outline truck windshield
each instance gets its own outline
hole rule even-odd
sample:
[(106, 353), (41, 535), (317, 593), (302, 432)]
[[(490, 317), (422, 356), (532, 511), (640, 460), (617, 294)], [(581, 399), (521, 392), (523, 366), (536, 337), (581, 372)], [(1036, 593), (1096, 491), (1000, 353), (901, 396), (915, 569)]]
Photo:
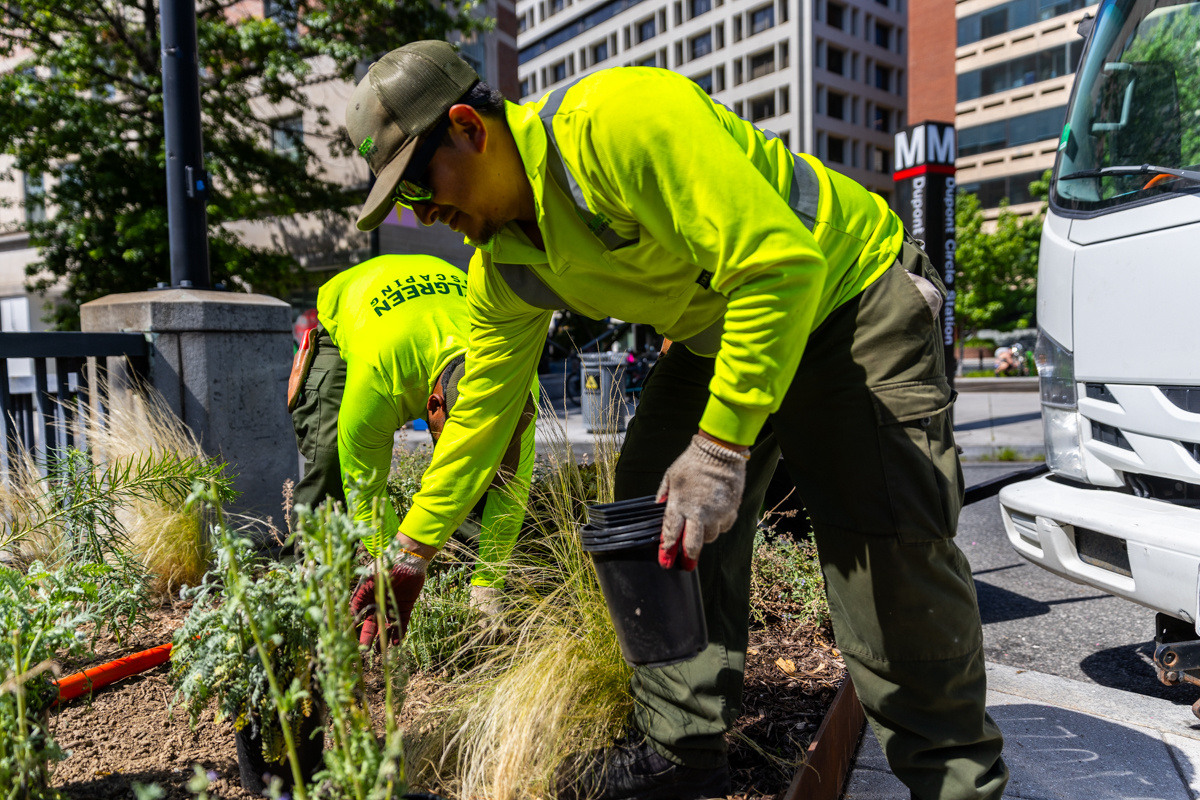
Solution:
[(1056, 206), (1069, 210), (1096, 211), (1182, 192), (1200, 192), (1200, 183), (1194, 171), (1200, 161), (1200, 0), (1111, 0), (1103, 3), (1077, 76), (1076, 86), (1061, 137), (1051, 199)]

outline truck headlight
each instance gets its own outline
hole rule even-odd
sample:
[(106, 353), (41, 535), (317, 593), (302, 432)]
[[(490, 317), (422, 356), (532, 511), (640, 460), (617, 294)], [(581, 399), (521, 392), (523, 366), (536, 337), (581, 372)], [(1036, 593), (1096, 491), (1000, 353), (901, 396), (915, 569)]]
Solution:
[(1038, 371), (1047, 464), (1051, 471), (1064, 476), (1086, 481), (1087, 475), (1084, 464), (1072, 353), (1040, 329), (1034, 355)]

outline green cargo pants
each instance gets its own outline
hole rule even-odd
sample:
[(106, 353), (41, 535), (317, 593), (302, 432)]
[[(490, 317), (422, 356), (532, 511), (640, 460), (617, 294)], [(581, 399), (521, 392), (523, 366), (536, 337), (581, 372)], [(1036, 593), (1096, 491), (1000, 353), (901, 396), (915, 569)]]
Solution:
[(328, 333), (319, 327), (312, 363), (303, 384), (301, 401), (291, 413), (299, 450), (305, 461), (302, 476), (293, 493), (293, 502), (313, 508), (330, 498), (346, 505), (337, 444), (337, 420), (346, 381), (346, 365)]
[[(969, 565), (953, 541), (964, 488), (949, 415), (953, 396), (944, 374), (942, 342), (932, 310), (906, 270), (942, 287), (923, 252), (907, 243), (900, 260), (860, 295), (834, 311), (811, 336), (791, 387), (753, 447), (744, 496), (735, 526), (703, 549), (698, 567), (711, 644), (693, 660), (664, 668), (636, 668), (631, 684), (635, 700), (634, 724), (663, 755), (685, 765), (710, 766), (725, 755), (724, 735), (740, 712), (748, 625), (750, 569), (754, 531), (767, 485), (781, 452), (813, 522), (837, 641), (860, 699), (892, 769), (918, 800), (977, 800), (1000, 798), (1008, 776), (1000, 732), (985, 711), (985, 678), (980, 619)], [(705, 405), (714, 362), (676, 346), (659, 360), (643, 391), (641, 404), (629, 427), (616, 472), (616, 499), (653, 494), (666, 468), (691, 440)]]

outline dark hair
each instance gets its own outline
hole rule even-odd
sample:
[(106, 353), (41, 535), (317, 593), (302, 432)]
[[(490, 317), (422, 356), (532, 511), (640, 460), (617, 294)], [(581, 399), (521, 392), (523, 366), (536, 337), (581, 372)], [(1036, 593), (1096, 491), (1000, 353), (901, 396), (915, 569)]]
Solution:
[(476, 83), (459, 101), (471, 106), (483, 115), (503, 117), (506, 99), (500, 92), (481, 80)]

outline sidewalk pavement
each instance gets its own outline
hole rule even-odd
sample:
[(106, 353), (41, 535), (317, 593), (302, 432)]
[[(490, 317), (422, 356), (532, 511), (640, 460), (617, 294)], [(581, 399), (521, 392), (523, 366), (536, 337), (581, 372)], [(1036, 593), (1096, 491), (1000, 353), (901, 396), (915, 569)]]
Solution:
[[(1005, 378), (1001, 379), (959, 379), (956, 383), (958, 394), (954, 407), (956, 443), (962, 448), (964, 460), (1032, 460), (1041, 458), (1044, 452), (1040, 407), (1036, 379)], [(619, 447), (624, 434), (622, 430), (606, 434), (589, 432), (579, 406), (567, 405), (551, 383), (555, 375), (543, 383), (542, 398), (556, 409), (557, 418), (545, 413), (539, 417), (536, 441), (539, 452), (546, 453), (560, 448), (568, 441), (578, 457), (592, 451), (599, 437), (605, 437), (615, 447)], [(626, 403), (626, 418), (631, 417), (636, 409), (633, 403)]]
[[(1200, 726), (1187, 710), (1168, 701), (1036, 672), (988, 663), (987, 707), (1005, 736), (1004, 755), (1012, 776), (1003, 797), (1015, 800), (1195, 800), (1200, 794)], [(897, 800), (908, 796), (907, 790), (889, 770), (875, 736), (867, 727), (843, 796), (844, 800)]]

